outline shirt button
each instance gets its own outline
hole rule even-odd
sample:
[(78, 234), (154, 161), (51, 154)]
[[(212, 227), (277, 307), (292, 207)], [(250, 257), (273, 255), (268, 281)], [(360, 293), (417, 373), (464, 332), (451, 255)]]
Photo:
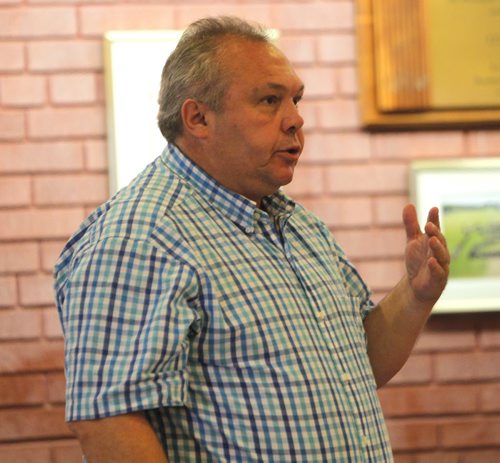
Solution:
[(352, 380), (352, 376), (349, 373), (345, 372), (341, 374), (341, 380), (345, 383), (347, 383), (351, 381)]
[(323, 322), (324, 320), (325, 322), (326, 317), (326, 313), (322, 311), (319, 311), (317, 314), (318, 319)]
[(247, 227), (246, 226), (245, 231), (247, 234), (251, 234), (253, 230), (252, 227)]

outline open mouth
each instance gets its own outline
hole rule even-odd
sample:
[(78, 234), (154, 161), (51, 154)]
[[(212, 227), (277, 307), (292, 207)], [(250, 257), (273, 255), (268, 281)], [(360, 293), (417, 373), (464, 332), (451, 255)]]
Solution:
[(296, 156), (300, 154), (300, 147), (289, 147), (291, 148), (286, 148), (280, 151), (283, 153), (287, 153), (291, 155)]

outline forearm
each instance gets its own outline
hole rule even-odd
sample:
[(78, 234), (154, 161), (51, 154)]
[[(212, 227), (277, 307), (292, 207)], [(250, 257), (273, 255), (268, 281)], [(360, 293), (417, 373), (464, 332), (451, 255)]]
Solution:
[(416, 299), (405, 276), (388, 295), (379, 303), (367, 317), (365, 321), (365, 326), (368, 342), (368, 353), (378, 388), (382, 386), (390, 380), (401, 368), (405, 364), (424, 325), (430, 314), (434, 302), (428, 301), (420, 301)]
[(135, 413), (102, 419), (76, 422), (70, 423), (70, 427), (77, 436), (88, 463), (126, 463), (130, 462), (153, 463), (168, 463), (166, 456), (155, 433), (142, 413)]

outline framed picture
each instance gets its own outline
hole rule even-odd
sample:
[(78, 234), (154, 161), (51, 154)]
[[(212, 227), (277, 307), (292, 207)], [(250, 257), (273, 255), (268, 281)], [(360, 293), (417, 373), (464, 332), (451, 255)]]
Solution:
[(183, 30), (165, 30), (163, 31), (111, 31), (105, 34), (104, 43), (104, 61), (108, 139), (109, 181), (111, 194), (127, 184), (149, 163), (160, 155), (166, 143), (157, 125), (158, 99), (162, 69), (168, 57), (177, 44), (182, 34)]
[(359, 62), (361, 117), (364, 127), (373, 130), (413, 128), (491, 126), (500, 125), (500, 40), (499, 27), (500, 13), (500, 0), (482, 1), (456, 0), (357, 0), (357, 27)]
[(500, 158), (483, 158), (440, 161), (425, 161), (413, 163), (411, 167), (411, 196), (416, 206), (420, 224), (425, 223), (428, 211), (431, 207), (436, 206), (440, 208), (441, 224), (451, 255), (450, 277), (447, 287), (435, 307), (434, 312), (467, 312), (500, 310)]

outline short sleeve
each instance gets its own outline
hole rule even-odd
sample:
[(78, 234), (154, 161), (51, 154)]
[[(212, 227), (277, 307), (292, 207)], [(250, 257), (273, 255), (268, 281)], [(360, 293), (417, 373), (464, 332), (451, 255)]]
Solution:
[(199, 319), (196, 302), (198, 289), (196, 274), (191, 267), (168, 255), (160, 249), (144, 241), (107, 238), (74, 256), (65, 286), (64, 304), (60, 309), (65, 339), (65, 364), (67, 380), (66, 395), (66, 420), (94, 419), (164, 406), (179, 406), (185, 404), (187, 384), (189, 380), (186, 364), (189, 352), (190, 338)]

